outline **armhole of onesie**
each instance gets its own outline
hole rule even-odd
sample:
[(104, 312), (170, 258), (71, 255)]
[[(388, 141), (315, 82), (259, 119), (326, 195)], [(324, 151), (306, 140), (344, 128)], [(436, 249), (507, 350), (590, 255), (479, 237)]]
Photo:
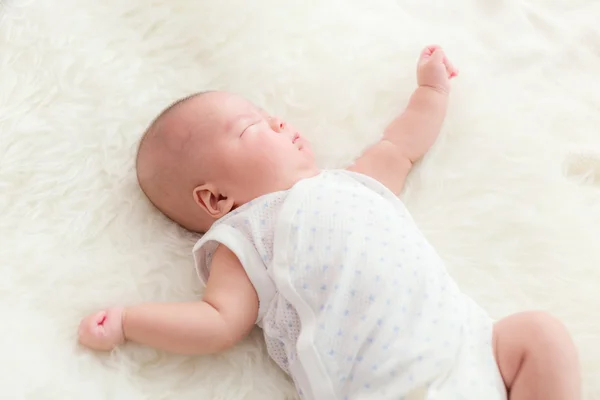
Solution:
[(199, 262), (197, 252), (210, 241), (223, 245), (230, 249), (236, 256), (242, 265), (257, 293), (259, 300), (259, 309), (256, 323), (259, 324), (262, 320), (267, 310), (269, 304), (275, 294), (275, 287), (266, 270), (263, 261), (253, 245), (245, 236), (233, 228), (227, 225), (218, 225), (204, 235), (196, 244), (193, 249), (193, 256), (198, 277), (205, 286), (210, 272), (210, 266), (206, 265), (203, 269)]

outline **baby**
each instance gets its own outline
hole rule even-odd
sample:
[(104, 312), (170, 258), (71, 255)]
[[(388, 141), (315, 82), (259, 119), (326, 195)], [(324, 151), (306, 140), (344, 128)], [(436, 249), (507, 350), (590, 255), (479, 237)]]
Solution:
[(386, 129), (381, 140), (366, 150), (347, 170), (318, 170), (308, 141), (288, 123), (269, 115), (241, 97), (222, 92), (207, 92), (188, 97), (172, 105), (153, 122), (141, 141), (137, 158), (138, 183), (152, 203), (170, 219), (192, 231), (205, 233), (192, 250), (198, 273), (206, 288), (202, 300), (188, 303), (154, 303), (110, 308), (85, 317), (80, 324), (79, 341), (89, 348), (106, 351), (129, 341), (176, 353), (203, 354), (218, 352), (234, 346), (257, 325), (263, 329), (269, 355), (292, 378), (301, 399), (515, 399), (571, 400), (580, 399), (580, 375), (576, 349), (564, 325), (543, 312), (518, 313), (495, 322), (459, 288), (446, 271), (443, 262), (418, 229), (398, 196), (412, 167), (435, 142), (445, 117), (451, 80), (457, 73), (440, 48), (432, 45), (423, 50), (417, 66), (417, 87), (406, 108)]

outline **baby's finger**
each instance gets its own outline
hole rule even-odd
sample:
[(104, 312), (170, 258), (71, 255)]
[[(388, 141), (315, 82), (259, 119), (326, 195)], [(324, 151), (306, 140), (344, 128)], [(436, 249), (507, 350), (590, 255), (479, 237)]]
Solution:
[(431, 60), (432, 60), (436, 63), (444, 63), (444, 61), (446, 58), (444, 51), (441, 49), (437, 49), (432, 53)]
[(422, 51), (419, 58), (419, 63), (421, 63), (429, 59), (436, 50), (441, 49), (441, 47), (436, 45), (430, 45), (426, 47), (422, 50)]
[(454, 66), (449, 59), (445, 56), (444, 55), (443, 62), (444, 64), (448, 73), (449, 77), (452, 78), (458, 75), (458, 69), (454, 67)]

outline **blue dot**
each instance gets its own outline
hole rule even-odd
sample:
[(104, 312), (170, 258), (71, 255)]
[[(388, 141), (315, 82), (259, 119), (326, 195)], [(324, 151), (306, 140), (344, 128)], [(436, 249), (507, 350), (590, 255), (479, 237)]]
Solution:
[(375, 371), (378, 369), (378, 365), (376, 364), (375, 363), (372, 367), (372, 370)]
[(316, 228), (314, 227), (312, 227), (311, 230), (312, 233), (315, 233), (316, 232)]
[(306, 283), (304, 283), (302, 287), (302, 288), (306, 290), (307, 288), (308, 290), (308, 284)]
[(321, 287), (321, 290), (327, 290), (327, 285), (323, 284)]
[(312, 252), (314, 249), (312, 245), (310, 247), (309, 245), (308, 251)]
[(322, 268), (323, 271), (325, 271), (330, 267), (327, 265), (323, 265)]
[(368, 337), (367, 340), (367, 342), (372, 343), (374, 342), (374, 339), (370, 337)]
[(331, 349), (328, 354), (331, 356), (334, 356), (335, 354), (334, 350), (332, 349)]
[(344, 312), (344, 316), (348, 317), (347, 316), (349, 315), (349, 311), (347, 308)]
[(383, 321), (382, 319), (378, 319), (377, 321), (377, 325), (380, 326), (382, 326), (383, 322)]
[(320, 308), (321, 312), (323, 309), (324, 311), (325, 305), (321, 305)]
[(350, 294), (353, 298), (356, 294), (356, 290), (351, 290), (350, 293)]
[(360, 356), (360, 355), (356, 357), (356, 361), (358, 362), (362, 362), (363, 360), (363, 356)]
[(266, 223), (265, 219), (261, 219), (260, 221), (261, 225), (265, 225)]
[(367, 389), (370, 389), (370, 385), (371, 384), (367, 383), (363, 386)]
[(368, 299), (371, 303), (375, 301), (375, 297), (372, 295), (370, 295)]
[(343, 331), (340, 329), (339, 328), (337, 335), (338, 336), (343, 336)]
[(358, 341), (359, 338), (358, 335), (354, 335), (353, 339), (356, 341)]

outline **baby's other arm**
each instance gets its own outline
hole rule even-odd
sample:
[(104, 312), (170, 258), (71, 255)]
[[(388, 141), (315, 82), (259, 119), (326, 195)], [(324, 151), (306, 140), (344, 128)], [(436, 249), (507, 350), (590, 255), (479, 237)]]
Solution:
[(446, 114), (450, 84), (450, 79), (457, 75), (457, 71), (447, 59), (441, 48), (434, 46), (429, 46), (422, 51), (418, 64), (417, 75), (418, 87), (412, 95), (404, 112), (394, 119), (386, 128), (382, 140), (369, 148), (347, 169), (368, 175), (378, 180), (392, 191), (397, 194), (402, 190), (405, 180), (412, 167), (429, 149), (438, 137)]
[(258, 312), (258, 298), (255, 290), (237, 257), (224, 246), (219, 246), (213, 257), (210, 274), (202, 301), (174, 303), (147, 303), (125, 308), (114, 308), (91, 315), (83, 320), (80, 327), (79, 338), (81, 343), (95, 350), (108, 350), (128, 340), (170, 352), (185, 354), (206, 354), (220, 352), (233, 346), (250, 332), (256, 320)]

